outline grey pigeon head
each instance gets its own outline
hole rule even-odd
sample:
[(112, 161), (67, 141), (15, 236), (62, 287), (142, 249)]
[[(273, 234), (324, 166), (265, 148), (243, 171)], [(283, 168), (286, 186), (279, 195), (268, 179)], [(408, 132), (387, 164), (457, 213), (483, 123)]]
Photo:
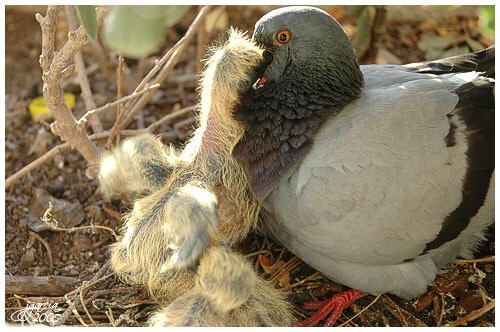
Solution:
[(272, 81), (278, 82), (288, 78), (283, 76), (287, 67), (292, 66), (298, 71), (302, 69), (308, 72), (312, 69), (317, 69), (318, 73), (313, 70), (310, 74), (326, 74), (335, 76), (340, 81), (347, 85), (352, 85), (354, 90), (359, 87), (362, 82), (362, 78), (355, 53), (348, 37), (342, 27), (333, 17), (323, 10), (314, 7), (292, 6), (274, 10), (262, 17), (256, 24), (253, 36), (253, 40), (264, 47), (272, 56), (272, 61), (263, 75), (264, 79), (258, 87)]
[(345, 32), (336, 20), (323, 10), (311, 7), (284, 7), (270, 12), (258, 21), (252, 39), (265, 49), (263, 64), (256, 69), (256, 79), (253, 89), (248, 89), (243, 95), (235, 116), (245, 128), (245, 134), (233, 151), (233, 157), (246, 163), (252, 189), (258, 198), (265, 197), (279, 180), (290, 173), (311, 148), (316, 132), (328, 117), (336, 116), (348, 104), (358, 98), (363, 85), (363, 77), (355, 53)]

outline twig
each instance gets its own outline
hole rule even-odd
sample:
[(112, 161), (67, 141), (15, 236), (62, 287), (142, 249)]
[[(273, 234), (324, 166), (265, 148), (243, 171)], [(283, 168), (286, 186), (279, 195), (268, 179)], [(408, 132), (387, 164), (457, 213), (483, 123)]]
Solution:
[(495, 256), (488, 256), (490, 257), (486, 257), (477, 259), (457, 259), (453, 261), (454, 263), (459, 264), (466, 264), (479, 263), (483, 263), (494, 262), (495, 260)]
[(197, 122), (197, 119), (195, 118), (186, 118), (186, 119), (179, 121), (176, 124), (175, 122), (174, 128), (177, 129), (184, 127), (190, 126), (191, 125)]
[(65, 302), (67, 302), (69, 306), (67, 310), (67, 311), (70, 310), (75, 316), (80, 323), (86, 327), (88, 326), (84, 321), (83, 319), (76, 308), (75, 302), (69, 299)]
[[(60, 7), (49, 6), (45, 17), (38, 15), (37, 18), (42, 28), (42, 55), (40, 59), (40, 63), (43, 73), (42, 78), (44, 82), (43, 88), (43, 92), (46, 103), (53, 116), (55, 121), (51, 126), (52, 132), (60, 137), (63, 141), (68, 142), (71, 146), (79, 151), (86, 160), (91, 168), (95, 168), (98, 164), (100, 159), (100, 150), (90, 139), (86, 134), (84, 126), (79, 125), (73, 115), (65, 101), (61, 85), (64, 78), (62, 71), (69, 66), (69, 62), (78, 51), (89, 42), (89, 38), (83, 26), (68, 34), (68, 40), (58, 52), (54, 51), (53, 39), (55, 39), (56, 21), (53, 17), (60, 9)], [(106, 10), (102, 8), (98, 8), (97, 14), (98, 18), (98, 22), (102, 22)], [(96, 174), (87, 173), (91, 177)], [(50, 63), (45, 59), (51, 59)]]
[(27, 303), (34, 303), (55, 302), (59, 303), (65, 301), (65, 298), (60, 296), (58, 297), (40, 296), (42, 297), (22, 297), (17, 294), (13, 294), (13, 295), (16, 299), (20, 299), (26, 302)]
[(108, 309), (108, 311), (105, 311), (106, 314), (109, 320), (113, 327), (116, 327), (116, 323), (114, 319), (112, 310), (109, 306)]
[(74, 288), (77, 279), (71, 277), (57, 276), (52, 275), (48, 276), (13, 276), (5, 275), (5, 294), (27, 294), (50, 295), (56, 295), (54, 296), (62, 295)]
[(70, 149), (69, 143), (65, 143), (58, 145), (53, 148), (37, 159), (25, 166), (20, 170), (5, 180), (5, 187), (6, 189), (19, 179), (27, 175), (31, 171), (45, 163), (50, 159), (55, 156), (61, 153)]
[[(175, 48), (168, 60), (154, 79), (152, 84), (160, 83), (164, 81), (170, 73), (179, 59), (180, 55), (194, 36), (196, 31), (199, 29), (205, 17), (210, 10), (210, 6), (203, 6), (198, 14), (188, 29), (184, 37), (176, 44)], [(142, 110), (147, 103), (152, 98), (153, 94), (151, 93), (147, 93), (134, 103), (131, 107), (126, 109), (126, 115), (123, 121), (119, 124), (119, 128), (122, 129), (126, 128), (133, 120), (136, 114), (141, 110)]]
[(195, 106), (189, 106), (169, 114), (165, 116), (150, 125), (145, 129), (150, 132), (154, 132), (157, 128), (164, 124), (169, 122), (172, 120), (185, 115), (189, 114), (195, 110)]
[(457, 320), (444, 325), (446, 327), (452, 326), (453, 327), (464, 325), (482, 316), (491, 310), (495, 307), (495, 300), (492, 300), (491, 302), (479, 309), (474, 311), (463, 317)]
[[(202, 70), (203, 66), (202, 60), (204, 57), (205, 49), (205, 45), (207, 37), (207, 32), (204, 26), (202, 28), (198, 30), (197, 37), (197, 57), (196, 62), (197, 66), (196, 67), (198, 72)], [(199, 11), (201, 10), (200, 8)]]
[[(124, 116), (122, 109), (122, 104), (120, 101), (117, 105), (115, 121), (112, 127), (111, 132), (106, 143), (106, 147), (110, 146), (116, 137), (116, 144), (119, 144), (120, 137), (118, 133), (118, 125), (122, 120)], [(116, 77), (117, 85), (117, 100), (120, 100), (121, 96), (121, 85), (123, 70), (123, 58), (121, 52), (119, 54), (117, 70), (116, 74), (117, 78)], [(140, 90), (136, 88), (133, 93), (134, 94)]]
[(316, 272), (305, 278), (295, 283), (290, 285), (287, 289), (292, 289), (303, 284), (305, 282), (309, 280), (313, 279), (321, 273), (318, 271), (316, 271)]
[(372, 302), (360, 311), (355, 315), (348, 320), (337, 326), (340, 327), (344, 326), (349, 323), (354, 319), (359, 316), (359, 315), (365, 311), (370, 307), (376, 302), (378, 301), (378, 300), (382, 295), (383, 294), (379, 294)]
[(47, 251), (49, 262), (49, 271), (52, 272), (54, 267), (53, 260), (53, 256), (52, 251), (49, 245), (42, 237), (35, 233), (30, 231), (30, 236), (34, 237), (35, 238), (42, 243), (45, 248)]
[[(55, 156), (71, 149), (69, 143), (64, 143), (54, 147), (46, 153), (30, 163), (14, 174), (5, 180), (5, 187), (6, 189), (18, 180), (23, 177)], [(194, 106), (190, 106), (167, 115), (153, 123), (145, 129), (137, 130), (122, 130), (120, 134), (127, 136), (132, 136), (141, 134), (147, 132), (153, 132), (160, 126), (172, 120), (190, 113), (196, 108)], [(107, 138), (111, 132), (105, 131), (88, 137), (92, 140), (98, 140)], [(114, 102), (95, 110), (96, 112), (101, 111), (105, 108), (109, 108), (117, 104)], [(151, 86), (138, 93), (146, 93), (150, 89), (156, 88), (160, 85), (154, 85), (156, 86)], [(125, 97), (122, 99), (127, 99), (136, 98), (138, 94)]]
[(261, 250), (253, 252), (252, 252), (243, 256), (246, 258), (250, 258), (258, 255), (264, 254), (268, 254), (270, 252), (267, 250)]
[[(135, 292), (140, 291), (144, 289), (142, 286), (124, 286), (126, 287), (121, 287), (112, 289), (108, 289), (93, 291), (91, 296), (85, 300), (86, 305), (87, 304), (99, 297), (102, 296), (110, 294), (114, 294), (128, 292)], [(157, 304), (159, 303), (155, 300), (153, 304)], [(130, 299), (131, 302), (134, 302), (135, 299)]]
[(409, 325), (407, 320), (400, 307), (386, 295), (384, 293), (384, 299), (391, 305), (395, 308), (401, 319), (403, 327), (408, 327)]
[[(77, 51), (74, 56), (76, 71), (80, 84), (85, 105), (88, 111), (96, 108), (95, 101), (90, 87), (83, 58), (81, 51)], [(70, 30), (75, 31), (78, 27), (78, 23), (73, 6), (65, 6), (65, 10), (66, 16)], [(88, 119), (94, 133), (103, 132), (103, 127), (97, 115), (93, 113)]]
[[(80, 303), (82, 306), (85, 312), (94, 326), (98, 325), (96, 323), (89, 312), (85, 304), (85, 302), (83, 297), (83, 293), (82, 291), (79, 293), (80, 297)], [(85, 282), (81, 285), (83, 286), (85, 283)]]
[(49, 206), (44, 213), (44, 215), (40, 219), (52, 229), (50, 230), (56, 231), (69, 232), (69, 233), (81, 230), (90, 229), (94, 230), (97, 229), (101, 229), (106, 230), (112, 233), (116, 240), (118, 236), (114, 230), (108, 227), (98, 225), (82, 226), (67, 228), (62, 228), (58, 227), (58, 221), (52, 217), (51, 213), (53, 206), (51, 201), (49, 201)]
[(277, 283), (283, 274), (291, 271), (296, 268), (302, 264), (304, 264), (304, 262), (300, 260), (297, 256), (294, 256), (293, 258), (288, 261), (275, 271), (274, 271), (269, 279), (269, 283), (273, 284)]
[(45, 17), (37, 13), (35, 16), (41, 27), (42, 33), (42, 44), (43, 50), (39, 60), (43, 73), (48, 71), (53, 60), (54, 53), (55, 49), (55, 30), (59, 13), (62, 7), (52, 5), (48, 7), (47, 12)]
[[(66, 294), (65, 297), (71, 296), (68, 294), (78, 293), (78, 291), (84, 291), (83, 287), (88, 288), (94, 285), (94, 282), (98, 282), (104, 274), (108, 269), (110, 265), (110, 260), (108, 260), (94, 276), (88, 284), (82, 285), (75, 290), (71, 292)], [(53, 324), (53, 326), (59, 326), (64, 324), (72, 311), (72, 307), (77, 306), (80, 298), (75, 295), (70, 305), (66, 310), (60, 317), (58, 321)], [(113, 274), (107, 275), (109, 276), (114, 275)]]
[(102, 112), (132, 99), (138, 98), (140, 96), (151, 91), (151, 90), (155, 90), (159, 88), (161, 84), (156, 84), (149, 86), (140, 91), (131, 94), (104, 105), (98, 108), (89, 111), (84, 115), (80, 118), (79, 122), (86, 121), (87, 121), (87, 118), (95, 114), (100, 113)]
[(445, 302), (444, 295), (441, 293), (439, 293), (439, 294), (441, 298), (441, 309), (440, 314), (438, 320), (436, 324), (437, 327), (441, 326), (442, 320), (444, 316), (445, 310)]

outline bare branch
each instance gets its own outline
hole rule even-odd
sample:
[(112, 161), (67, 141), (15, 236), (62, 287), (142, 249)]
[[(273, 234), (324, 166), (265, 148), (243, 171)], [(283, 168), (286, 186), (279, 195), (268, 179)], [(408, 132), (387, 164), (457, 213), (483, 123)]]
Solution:
[[(33, 161), (5, 180), (5, 187), (6, 189), (18, 180), (25, 176), (30, 172), (48, 161), (55, 156), (70, 149), (69, 143), (64, 143), (56, 146), (37, 159)], [(147, 132), (153, 132), (160, 126), (179, 117), (186, 115), (192, 112), (195, 108), (194, 106), (190, 106), (167, 115), (155, 122), (145, 129), (133, 130), (124, 130), (120, 131), (120, 134), (126, 136), (132, 136), (141, 134)], [(108, 138), (110, 131), (107, 131), (92, 135), (89, 138), (93, 140), (98, 140)], [(151, 86), (136, 94), (125, 97), (122, 99), (128, 99), (135, 98), (140, 94), (145, 93), (158, 86)], [(111, 107), (119, 100), (106, 105), (94, 111), (96, 112)]]
[(71, 277), (57, 276), (52, 275), (48, 276), (40, 276), (36, 277), (30, 276), (13, 276), (5, 275), (5, 290), (6, 294), (22, 294), (53, 295), (62, 295), (73, 289), (77, 279)]
[(160, 84), (156, 84), (149, 86), (140, 91), (116, 100), (116, 101), (108, 103), (98, 108), (92, 110), (88, 112), (80, 118), (79, 122), (84, 121), (90, 116), (104, 111), (116, 106), (126, 101), (128, 101), (137, 98), (142, 95), (151, 91), (152, 90), (157, 90), (160, 86)]
[(114, 273), (109, 274), (105, 275), (108, 270), (110, 266), (110, 261), (108, 260), (92, 278), (87, 282), (82, 283), (82, 285), (70, 292), (65, 295), (65, 297), (69, 297), (69, 296), (73, 295), (73, 301), (69, 300), (71, 304), (61, 316), (59, 320), (53, 326), (59, 326), (64, 324), (68, 318), (70, 314), (75, 307), (80, 304), (80, 298), (78, 295), (79, 292), (84, 292), (91, 287), (97, 283), (113, 275)]
[(172, 120), (177, 118), (188, 114), (194, 111), (195, 110), (195, 106), (189, 106), (169, 114), (158, 120), (147, 127), (146, 130), (150, 132), (153, 132), (160, 126), (171, 121)]
[[(61, 7), (56, 7), (50, 6), (45, 17), (38, 16), (37, 18), (42, 27), (42, 54), (40, 62), (44, 71), (43, 78), (44, 83), (43, 88), (43, 92), (47, 105), (54, 117), (55, 121), (51, 126), (52, 132), (60, 137), (63, 141), (68, 142), (70, 146), (78, 150), (86, 160), (91, 168), (95, 168), (98, 164), (100, 159), (100, 150), (89, 138), (86, 133), (84, 126), (78, 124), (65, 101), (63, 91), (61, 85), (64, 78), (63, 72), (68, 66), (70, 61), (76, 53), (90, 41), (82, 25), (75, 31), (68, 33), (68, 40), (59, 52), (55, 52), (52, 41), (55, 37), (55, 25), (56, 21), (53, 17)], [(98, 8), (98, 21), (102, 22), (107, 9)], [(47, 63), (47, 59), (52, 59)]]
[(53, 208), (53, 205), (51, 201), (49, 201), (49, 206), (44, 213), (44, 214), (40, 219), (54, 231), (69, 232), (69, 233), (81, 230), (91, 229), (93, 232), (97, 229), (102, 229), (111, 232), (115, 239), (118, 239), (118, 235), (116, 234), (114, 230), (108, 227), (99, 225), (93, 225), (86, 226), (72, 227), (67, 229), (58, 227), (59, 222), (55, 219), (53, 217), (51, 213)]
[(70, 149), (69, 143), (65, 143), (56, 146), (37, 159), (25, 166), (20, 170), (5, 180), (5, 187), (6, 189), (12, 185), (16, 181), (25, 176), (31, 171), (35, 169), (45, 163), (52, 158), (60, 153), (61, 153)]
[(56, 6), (52, 5), (48, 7), (47, 12), (45, 17), (44, 17), (37, 13), (36, 16), (37, 21), (40, 23), (42, 32), (42, 53), (39, 60), (43, 73), (48, 71), (52, 62), (53, 57), (55, 49), (55, 31), (57, 23), (57, 19), (62, 6)]
[(444, 325), (445, 327), (454, 326), (452, 327), (461, 326), (467, 324), (467, 323), (476, 319), (482, 316), (491, 310), (494, 309), (495, 305), (495, 300), (493, 300), (481, 308), (477, 310), (473, 311), (467, 315), (457, 320)]
[[(87, 110), (92, 110), (96, 108), (95, 101), (90, 87), (83, 58), (81, 51), (78, 51), (74, 56), (76, 71), (80, 84), (84, 101), (86, 106)], [(66, 16), (70, 30), (76, 30), (78, 27), (78, 22), (73, 6), (65, 6), (65, 10)], [(103, 131), (103, 127), (97, 115), (91, 115), (88, 119), (93, 131), (96, 133)]]
[[(204, 6), (200, 11), (190, 26), (184, 37), (174, 46), (175, 50), (171, 52), (171, 54), (167, 61), (153, 81), (152, 84), (161, 83), (166, 79), (178, 61), (180, 55), (189, 43), (194, 37), (204, 19), (210, 10), (210, 6)], [(126, 115), (122, 122), (119, 124), (119, 128), (123, 129), (131, 124), (136, 114), (143, 109), (152, 97), (154, 93), (146, 93), (129, 108), (125, 108)], [(155, 66), (152, 71), (159, 70), (156, 68), (161, 66)], [(152, 75), (147, 74), (147, 77)], [(167, 54), (163, 57), (166, 58)]]

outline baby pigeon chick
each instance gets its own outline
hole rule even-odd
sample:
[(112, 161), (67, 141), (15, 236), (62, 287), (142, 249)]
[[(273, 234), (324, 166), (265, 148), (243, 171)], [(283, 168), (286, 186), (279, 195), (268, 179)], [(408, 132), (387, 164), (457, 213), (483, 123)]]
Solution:
[(155, 325), (291, 325), (294, 320), (282, 295), (255, 274), (242, 257), (232, 253), (227, 249), (212, 249), (200, 259), (208, 245), (223, 242), (231, 244), (242, 238), (257, 221), (260, 206), (249, 189), (247, 175), (242, 165), (231, 156), (233, 148), (244, 132), (242, 126), (232, 118), (233, 110), (244, 88), (249, 88), (254, 70), (262, 61), (262, 50), (237, 31), (230, 31), (229, 40), (209, 58), (202, 81), (199, 126), (193, 137), (181, 152), (165, 148), (158, 139), (151, 136), (142, 136), (126, 140), (121, 146), (103, 158), (100, 177), (101, 187), (107, 195), (122, 194), (138, 197), (131, 212), (127, 214), (122, 232), (123, 238), (111, 247), (112, 266), (119, 276), (130, 283), (144, 284), (155, 298), (166, 304), (178, 299), (155, 315), (151, 322)]
[(291, 326), (294, 322), (288, 307), (280, 307), (275, 304), (284, 302), (283, 293), (270, 286), (265, 280), (258, 278), (250, 264), (242, 257), (226, 248), (220, 247), (211, 247), (201, 259), (197, 275), (195, 287), (163, 309), (154, 314), (150, 319), (149, 323), (153, 326), (277, 326)]
[(148, 194), (161, 187), (164, 183), (167, 177), (171, 174), (176, 163), (176, 155), (175, 151), (172, 147), (166, 148), (162, 143), (160, 139), (148, 134), (144, 134), (133, 138), (125, 140), (124, 143), (117, 148), (107, 153), (102, 157), (101, 162), (99, 176), (100, 188), (104, 195), (109, 198), (113, 196), (122, 195), (129, 198), (135, 198), (141, 195)]

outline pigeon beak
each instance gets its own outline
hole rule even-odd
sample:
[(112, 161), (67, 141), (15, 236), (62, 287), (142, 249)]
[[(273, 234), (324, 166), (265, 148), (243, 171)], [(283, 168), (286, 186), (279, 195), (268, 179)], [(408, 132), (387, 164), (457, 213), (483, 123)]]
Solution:
[(253, 85), (252, 88), (255, 90), (261, 87), (266, 84), (266, 82), (269, 80), (265, 77), (262, 77), (258, 79), (257, 80)]
[(258, 77), (254, 84), (253, 83), (252, 88), (255, 90), (265, 85), (269, 80), (266, 76), (267, 70), (270, 66), (271, 65), (274, 58), (274, 56), (271, 48), (266, 48), (264, 52), (263, 53), (263, 62), (259, 71)]

